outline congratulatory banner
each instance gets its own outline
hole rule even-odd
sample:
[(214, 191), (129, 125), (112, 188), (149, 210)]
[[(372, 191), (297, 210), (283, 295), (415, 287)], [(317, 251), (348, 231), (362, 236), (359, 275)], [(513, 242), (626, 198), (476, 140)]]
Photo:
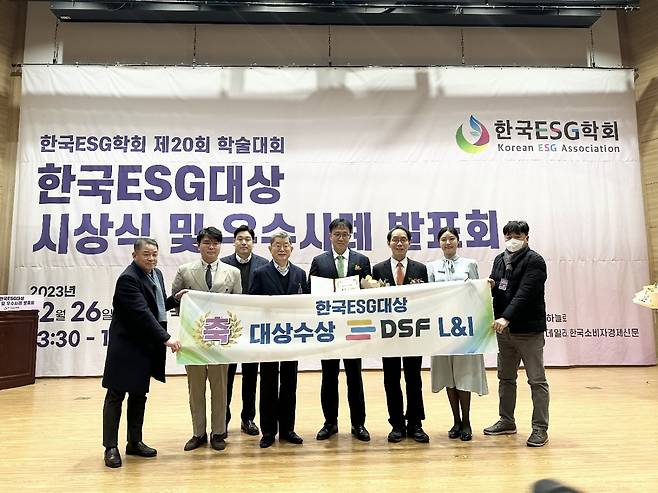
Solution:
[(183, 348), (178, 352), (177, 362), (183, 364), (195, 364), (341, 358), (451, 354), (469, 354), (497, 352), (495, 335), (491, 328), (493, 317), (491, 292), (486, 280), (469, 281), (379, 288), (326, 295), (268, 296), (230, 295), (191, 291), (183, 297), (181, 308), (181, 327), (180, 338)]

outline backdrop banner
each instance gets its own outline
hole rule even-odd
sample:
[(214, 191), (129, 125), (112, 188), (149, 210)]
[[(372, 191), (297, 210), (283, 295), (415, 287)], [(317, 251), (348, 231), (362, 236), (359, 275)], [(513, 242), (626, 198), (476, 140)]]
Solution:
[[(487, 278), (494, 257), (503, 250), (502, 226), (510, 219), (526, 219), (530, 225), (530, 246), (546, 259), (548, 274), (546, 295), (548, 328), (545, 359), (546, 365), (632, 365), (656, 363), (651, 311), (632, 303), (633, 294), (650, 280), (643, 208), (632, 70), (442, 67), (420, 68), (246, 68), (25, 66), (23, 72), (20, 132), (13, 225), (10, 294), (44, 296), (38, 336), (37, 375), (99, 375), (103, 370), (115, 279), (131, 260), (132, 244), (138, 236), (152, 236), (160, 243), (160, 266), (170, 283), (179, 265), (198, 258), (195, 233), (205, 226), (215, 226), (225, 233), (221, 256), (233, 253), (232, 232), (245, 222), (257, 232), (255, 252), (269, 258), (267, 245), (273, 232), (284, 229), (294, 237), (293, 263), (307, 270), (313, 257), (330, 248), (328, 222), (340, 215), (355, 224), (350, 246), (377, 263), (390, 257), (385, 233), (398, 222), (412, 230), (409, 258), (425, 263), (442, 257), (436, 234), (446, 224), (460, 229), (460, 255), (477, 260), (481, 278)], [(185, 369), (169, 355), (168, 372), (181, 374)], [(379, 357), (364, 359), (365, 368), (382, 367)], [(169, 330), (178, 337), (179, 317), (172, 317)], [(301, 368), (319, 368), (319, 359), (303, 361)], [(486, 364), (495, 365), (495, 355), (486, 355)]]
[(181, 324), (180, 339), (183, 347), (177, 354), (177, 363), (196, 364), (343, 358), (397, 356), (430, 356), (436, 354), (480, 354), (497, 352), (495, 333), (492, 329), (493, 315), (491, 288), (486, 280), (477, 280), (387, 287), (323, 295), (259, 296), (220, 294), (191, 291), (183, 297), (180, 312)]

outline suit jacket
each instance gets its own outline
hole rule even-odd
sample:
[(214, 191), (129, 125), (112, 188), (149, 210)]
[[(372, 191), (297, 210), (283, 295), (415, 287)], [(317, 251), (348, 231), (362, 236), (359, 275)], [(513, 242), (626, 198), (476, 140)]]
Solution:
[[(147, 393), (149, 389), (150, 377), (165, 382), (166, 341), (171, 337), (166, 330), (166, 324), (162, 325), (158, 320), (158, 314), (155, 287), (144, 271), (133, 262), (123, 272), (118, 278), (113, 299), (113, 312), (109, 332), (109, 338), (102, 384), (106, 388), (122, 392)], [(162, 274), (156, 267), (155, 274), (165, 298), (165, 307), (168, 311), (177, 304), (173, 296), (167, 297)]]
[[(265, 258), (258, 255), (252, 253), (251, 259), (250, 263), (251, 263), (249, 275), (249, 287), (253, 279), (253, 274), (256, 269), (267, 264), (268, 260)], [(232, 266), (238, 268), (239, 264), (236, 257), (236, 254), (231, 254), (231, 255), (224, 257), (219, 260), (224, 263)], [(242, 294), (248, 294), (248, 286), (242, 286), (244, 293)]]
[(490, 277), (496, 283), (492, 290), (494, 314), (496, 318), (503, 317), (509, 321), (509, 332), (515, 333), (542, 332), (546, 330), (545, 287), (547, 276), (546, 264), (541, 255), (527, 247), (512, 258), (512, 271), (505, 291), (499, 288), (501, 279), (505, 277), (506, 270), (503, 257), (504, 253), (499, 254), (494, 260)]
[[(417, 281), (428, 282), (428, 278), (427, 269), (425, 265), (419, 262), (408, 259), (407, 268), (405, 274), (403, 284), (410, 284), (411, 280)], [(390, 286), (396, 286), (395, 277), (391, 268), (390, 258), (373, 266), (373, 278), (377, 280), (383, 280), (389, 283)]]
[[(328, 251), (313, 258), (310, 268), (309, 275), (309, 285), (310, 283), (310, 275), (333, 279), (339, 278), (333, 255), (333, 251)], [(349, 253), (347, 271), (346, 276), (351, 276), (358, 275), (361, 280), (372, 273), (369, 259), (364, 255), (351, 249)]]
[(289, 271), (287, 275), (290, 276), (288, 284), (288, 288), (286, 292), (282, 289), (280, 281), (280, 275), (275, 266), (272, 260), (254, 271), (249, 293), (255, 295), (286, 295), (297, 294), (310, 292), (308, 285), (305, 271), (289, 262)]
[(206, 270), (200, 258), (195, 261), (184, 264), (179, 267), (172, 285), (172, 293), (176, 293), (182, 289), (187, 289), (217, 293), (227, 293), (242, 294), (241, 278), (240, 271), (235, 267), (226, 264), (221, 261), (217, 262), (217, 269), (214, 275), (212, 289), (208, 289), (205, 277)]

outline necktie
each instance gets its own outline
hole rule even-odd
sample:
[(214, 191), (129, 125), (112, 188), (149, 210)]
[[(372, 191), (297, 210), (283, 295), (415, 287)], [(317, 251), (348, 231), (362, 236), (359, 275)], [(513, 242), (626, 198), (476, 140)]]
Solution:
[(403, 267), (401, 262), (398, 262), (396, 268), (396, 285), (402, 285), (404, 281), (404, 274)]
[(345, 277), (346, 274), (345, 269), (345, 258), (341, 255), (340, 254), (337, 258), (337, 265), (338, 277), (341, 278)]
[(205, 279), (208, 289), (210, 290), (212, 287), (213, 282), (212, 281), (212, 275), (211, 266), (210, 263), (207, 267), (205, 275)]

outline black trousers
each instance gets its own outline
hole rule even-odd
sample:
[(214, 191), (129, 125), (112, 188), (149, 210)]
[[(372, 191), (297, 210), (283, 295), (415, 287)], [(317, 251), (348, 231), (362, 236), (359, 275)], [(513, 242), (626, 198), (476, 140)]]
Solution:
[[(383, 359), (384, 384), (390, 424), (394, 427), (405, 428), (405, 417), (409, 426), (420, 425), (425, 418), (422, 393), (422, 381), (421, 377), (422, 357), (391, 357)], [(401, 387), (401, 366), (404, 370), (407, 402), (407, 413), (403, 414), (403, 397)]]
[[(242, 402), (241, 421), (254, 420), (256, 411), (255, 409), (258, 368), (259, 363), (242, 363), (242, 391)], [(228, 372), (227, 395), (227, 425), (231, 419), (230, 406), (232, 395), (233, 384), (237, 368), (237, 364), (230, 364)]]
[[(122, 403), (125, 397), (126, 392), (107, 389), (106, 395), (103, 408), (103, 444), (105, 448), (118, 447), (118, 432), (122, 409)], [(142, 429), (144, 418), (146, 398), (146, 394), (133, 393), (129, 393), (127, 403), (127, 440), (130, 444), (142, 441)]]
[(263, 436), (274, 436), (278, 433), (284, 434), (294, 430), (295, 420), (297, 377), (298, 361), (286, 361), (284, 362), (266, 362), (260, 363), (260, 398), (259, 407), (261, 430)]
[[(325, 424), (332, 425), (337, 424), (338, 420), (339, 396), (338, 384), (339, 380), (340, 360), (335, 359), (321, 361), (322, 369), (321, 400), (322, 407), (325, 420)], [(351, 425), (358, 426), (365, 424), (365, 401), (361, 371), (362, 367), (361, 359), (343, 359), (344, 363), (348, 394), (348, 400), (350, 411)]]

